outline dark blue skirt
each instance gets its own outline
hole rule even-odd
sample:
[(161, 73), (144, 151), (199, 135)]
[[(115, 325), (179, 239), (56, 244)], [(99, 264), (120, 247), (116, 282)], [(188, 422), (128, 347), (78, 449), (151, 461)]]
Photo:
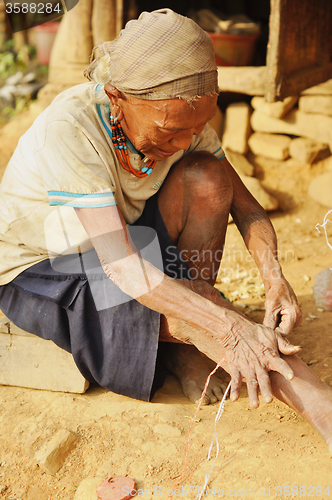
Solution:
[[(160, 314), (147, 308), (124, 294), (116, 286), (103, 272), (96, 254), (93, 250), (87, 254), (79, 255), (80, 259), (91, 263), (91, 271), (87, 271), (87, 265), (82, 268), (77, 267), (77, 255), (65, 257), (56, 263), (46, 260), (34, 265), (19, 275), (10, 283), (0, 287), (0, 309), (14, 324), (26, 331), (45, 339), (51, 340), (61, 348), (71, 353), (79, 370), (86, 379), (116, 393), (149, 402), (155, 392), (164, 382), (167, 372), (161, 362), (163, 343), (159, 342)], [(163, 268), (165, 273), (174, 278), (189, 279), (188, 270), (177, 249), (172, 242), (158, 208), (157, 195), (147, 201), (143, 214), (132, 226), (131, 234), (136, 246), (143, 248), (147, 242), (139, 236), (144, 232), (137, 227), (153, 228), (147, 234), (157, 235), (160, 247)], [(116, 297), (110, 305), (103, 298)], [(99, 298), (96, 300), (95, 289)]]

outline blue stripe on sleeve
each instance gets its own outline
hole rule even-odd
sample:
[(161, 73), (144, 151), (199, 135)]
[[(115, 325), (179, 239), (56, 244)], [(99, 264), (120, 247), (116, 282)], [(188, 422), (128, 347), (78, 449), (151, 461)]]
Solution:
[(51, 206), (65, 206), (75, 208), (99, 208), (117, 205), (115, 201), (111, 203), (99, 204), (92, 204), (90, 205), (82, 204), (74, 202), (73, 203), (67, 202), (55, 202), (50, 201), (49, 204)]
[(223, 149), (220, 147), (216, 150), (216, 151), (211, 154), (215, 155), (220, 151)]
[[(216, 151), (211, 154), (216, 155), (219, 160), (223, 160), (225, 157), (226, 156), (222, 148), (223, 147), (219, 147)], [(222, 153), (219, 157), (218, 154), (219, 152), (223, 152)]]
[(48, 191), (49, 196), (58, 196), (74, 198), (84, 197), (89, 198), (95, 198), (108, 197), (114, 195), (114, 192), (109, 191), (109, 192), (98, 193), (90, 194), (84, 194), (74, 193), (59, 191)]
[(77, 208), (98, 208), (102, 207), (113, 206), (117, 204), (114, 198), (114, 193), (110, 191), (106, 192), (90, 194), (86, 194), (74, 193), (59, 191), (49, 191), (49, 206), (65, 206)]

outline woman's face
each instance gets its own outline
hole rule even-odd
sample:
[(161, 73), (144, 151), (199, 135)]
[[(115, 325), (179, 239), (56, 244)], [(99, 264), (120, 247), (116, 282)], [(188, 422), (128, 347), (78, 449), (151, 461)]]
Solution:
[(120, 95), (117, 99), (116, 105), (121, 109), (120, 122), (125, 135), (130, 140), (137, 150), (152, 160), (161, 161), (180, 150), (186, 150), (190, 145), (193, 136), (201, 133), (207, 123), (213, 116), (216, 110), (217, 96), (201, 96), (190, 105), (187, 101), (180, 99), (149, 101)]

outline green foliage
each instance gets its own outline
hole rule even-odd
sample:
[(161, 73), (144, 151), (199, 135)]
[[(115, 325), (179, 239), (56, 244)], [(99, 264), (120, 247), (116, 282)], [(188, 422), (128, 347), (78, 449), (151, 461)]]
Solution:
[(49, 68), (48, 65), (40, 65), (36, 68), (35, 72), (37, 80), (46, 81), (47, 81)]
[(0, 85), (3, 85), (6, 79), (10, 76), (14, 74), (19, 71), (24, 71), (28, 66), (32, 59), (35, 54), (35, 48), (28, 45), (24, 45), (17, 51), (14, 50), (14, 44), (13, 40), (9, 40), (5, 42), (4, 47), (2, 51), (0, 51)]
[(31, 100), (29, 96), (22, 96), (18, 98), (17, 98), (15, 102), (15, 107), (7, 106), (2, 110), (2, 113), (5, 118), (9, 119), (27, 109), (28, 109)]
[[(36, 48), (29, 45), (24, 45), (16, 52), (14, 48), (14, 40), (7, 40), (0, 52), (0, 87), (4, 85), (8, 77), (9, 77), (15, 74), (19, 71), (31, 70), (31, 66), (37, 66), (32, 63), (36, 53)], [(15, 106), (7, 106), (1, 110), (1, 117), (0, 126), (1, 126), (12, 117), (27, 109), (31, 100), (30, 95), (15, 98)], [(48, 66), (38, 66), (32, 68), (39, 80), (47, 80)]]
[(2, 76), (2, 78), (6, 78), (10, 75), (15, 64), (15, 58), (13, 53), (11, 52), (5, 52), (1, 54), (0, 55), (0, 72)]

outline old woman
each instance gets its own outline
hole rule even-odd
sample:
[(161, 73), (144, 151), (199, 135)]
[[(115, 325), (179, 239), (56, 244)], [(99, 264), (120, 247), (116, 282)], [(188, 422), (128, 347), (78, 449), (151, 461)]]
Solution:
[[(329, 441), (332, 434), (332, 392), (295, 355), (299, 350), (284, 338), (302, 319), (294, 292), (284, 277), (277, 259), (275, 232), (264, 211), (247, 190), (225, 157), (217, 136), (208, 123), (215, 113), (218, 93), (216, 68), (211, 40), (194, 22), (167, 9), (141, 14), (138, 20), (130, 21), (117, 39), (100, 45), (86, 74), (91, 82), (71, 88), (58, 96), (20, 140), (3, 178), (0, 194), (0, 308), (16, 325), (43, 338), (52, 340), (60, 347), (72, 353), (79, 370), (87, 379), (115, 392), (147, 401), (164, 381), (166, 368), (177, 375), (187, 396), (194, 402), (199, 398), (212, 361), (221, 363), (231, 376), (231, 400), (238, 400), (241, 383), (246, 380), (250, 405), (257, 408), (259, 388), (265, 402), (271, 402), (273, 394), (299, 412)], [(263, 325), (254, 323), (229, 304), (213, 286), (221, 259), (229, 214), (231, 214), (260, 271), (266, 290), (266, 313)], [(211, 381), (204, 403), (216, 402), (222, 395), (222, 382), (216, 374)]]

